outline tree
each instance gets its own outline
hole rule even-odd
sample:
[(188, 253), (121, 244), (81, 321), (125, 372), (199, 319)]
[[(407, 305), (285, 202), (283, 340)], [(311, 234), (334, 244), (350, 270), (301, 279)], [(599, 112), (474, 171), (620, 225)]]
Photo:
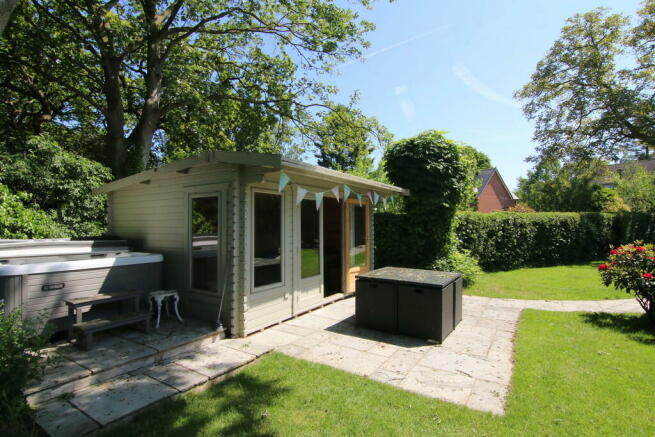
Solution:
[(483, 169), (490, 168), (492, 167), (491, 161), (489, 157), (484, 153), (469, 145), (461, 144), (459, 147), (460, 155), (473, 162), (478, 172)]
[(23, 150), (19, 153), (9, 154), (0, 154), (0, 183), (4, 184), (14, 193), (31, 193), (23, 201), (26, 207), (41, 210), (49, 214), (66, 232), (67, 236), (90, 237), (102, 235), (106, 229), (105, 197), (101, 195), (93, 195), (92, 190), (109, 181), (111, 177), (109, 169), (96, 162), (63, 150), (57, 143), (47, 136), (36, 136), (28, 139)]
[(16, 194), (11, 192), (6, 185), (0, 183), (0, 238), (5, 239), (55, 238), (60, 237), (70, 236), (66, 229), (57, 222), (54, 216), (43, 211), (37, 207), (26, 206), (31, 197), (29, 193), (21, 192)]
[(559, 37), (542, 60), (538, 63), (530, 81), (514, 96), (524, 102), (523, 111), (527, 118), (536, 122), (534, 138), (538, 143), (537, 155), (529, 158), (533, 161), (570, 159), (575, 160), (586, 159), (593, 156), (614, 160), (626, 152), (648, 156), (648, 151), (655, 147), (655, 46), (655, 0), (647, 0), (639, 13), (640, 23), (631, 29), (629, 18), (619, 14), (609, 14), (606, 9), (597, 9), (568, 19)]
[(381, 260), (393, 258), (396, 264), (418, 268), (429, 268), (437, 259), (446, 257), (453, 251), (454, 235), (453, 222), (457, 207), (461, 202), (466, 186), (466, 168), (461, 159), (457, 143), (445, 137), (443, 132), (430, 130), (413, 137), (395, 142), (385, 151), (385, 167), (389, 180), (396, 185), (409, 189), (411, 195), (403, 200), (404, 214), (400, 217), (392, 236), (387, 232), (385, 241), (380, 241), (376, 251), (381, 250)]
[(361, 175), (367, 175), (372, 169), (373, 159), (371, 155), (375, 149), (384, 150), (392, 139), (392, 135), (379, 122), (376, 118), (364, 116), (359, 110), (343, 105), (337, 105), (332, 109), (322, 112), (314, 127), (307, 133), (313, 146), (316, 150), (315, 154), (318, 165), (341, 171), (355, 172)]
[(490, 159), (487, 155), (468, 145), (460, 144), (458, 147), (460, 155), (460, 159), (467, 169), (466, 186), (463, 192), (463, 196), (458, 209), (461, 210), (476, 210), (478, 187), (479, 181), (477, 177), (481, 170), (492, 167)]
[(538, 211), (598, 211), (603, 209), (604, 199), (609, 202), (614, 200), (594, 194), (602, 188), (594, 182), (605, 164), (598, 160), (574, 162), (562, 164), (557, 161), (549, 160), (540, 162), (533, 170), (528, 172), (527, 178), (519, 178), (517, 194), (521, 202)]
[(655, 211), (655, 175), (651, 174), (642, 166), (635, 162), (627, 162), (621, 173), (616, 175), (614, 181), (617, 193), (634, 212), (648, 212)]
[[(334, 90), (311, 78), (330, 70), (334, 63), (357, 56), (366, 43), (362, 37), (373, 27), (351, 10), (334, 5), (330, 0), (122, 0), (76, 2), (72, 0), (32, 0), (23, 6), (10, 23), (12, 38), (2, 40), (0, 54), (3, 85), (12, 84), (1, 100), (10, 113), (34, 119), (46, 117), (47, 121), (92, 132), (94, 137), (102, 136), (103, 150), (96, 153), (118, 178), (141, 169), (152, 159), (162, 159), (157, 153), (189, 147), (195, 150), (208, 147), (239, 149), (270, 140), (265, 131), (285, 122), (305, 123), (307, 109), (322, 104)], [(370, 0), (357, 0), (368, 8)]]

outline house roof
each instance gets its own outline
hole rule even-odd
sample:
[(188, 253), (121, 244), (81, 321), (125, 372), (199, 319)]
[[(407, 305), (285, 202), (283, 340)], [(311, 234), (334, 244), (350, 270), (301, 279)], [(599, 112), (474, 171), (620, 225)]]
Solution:
[(604, 169), (600, 170), (597, 176), (591, 181), (593, 183), (611, 187), (614, 185), (614, 173), (622, 173), (626, 165), (636, 163), (645, 168), (648, 173), (655, 173), (655, 159), (651, 159), (649, 160), (639, 160), (627, 161), (622, 163), (612, 164), (608, 164)]
[(479, 197), (490, 182), (494, 174), (497, 174), (498, 177), (506, 191), (508, 192), (513, 200), (518, 200), (518, 198), (507, 186), (499, 172), (496, 168), (481, 169), (476, 177), (477, 187), (477, 197)]
[(209, 163), (223, 163), (268, 168), (271, 173), (283, 170), (288, 173), (315, 177), (333, 183), (343, 183), (361, 186), (388, 194), (410, 195), (408, 190), (346, 173), (310, 164), (297, 160), (286, 158), (278, 154), (246, 152), (216, 151), (205, 151), (196, 156), (172, 162), (156, 168), (147, 170), (109, 183), (95, 189), (93, 193), (100, 194), (107, 193), (133, 185), (151, 180), (162, 174), (177, 172), (184, 172), (193, 167)]
[(612, 172), (618, 172), (624, 169), (625, 165), (629, 163), (636, 163), (643, 167), (650, 173), (655, 173), (655, 159), (649, 159), (651, 160), (646, 160), (630, 161), (622, 163), (614, 164), (607, 165), (607, 169)]

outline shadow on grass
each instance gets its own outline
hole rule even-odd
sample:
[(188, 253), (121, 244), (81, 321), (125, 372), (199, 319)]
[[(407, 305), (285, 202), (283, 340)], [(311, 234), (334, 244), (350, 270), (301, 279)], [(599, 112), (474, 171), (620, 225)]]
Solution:
[(212, 386), (200, 394), (176, 398), (165, 401), (142, 413), (129, 422), (117, 428), (110, 429), (101, 436), (168, 436), (183, 437), (199, 435), (221, 435), (266, 437), (276, 435), (264, 430), (269, 415), (268, 411), (279, 397), (283, 396), (289, 389), (283, 387), (277, 378), (259, 378), (248, 374), (240, 373), (216, 385)]
[(605, 329), (610, 329), (627, 335), (630, 339), (644, 344), (655, 345), (655, 324), (649, 320), (645, 314), (638, 315), (630, 314), (608, 313), (586, 313), (582, 315), (583, 322)]

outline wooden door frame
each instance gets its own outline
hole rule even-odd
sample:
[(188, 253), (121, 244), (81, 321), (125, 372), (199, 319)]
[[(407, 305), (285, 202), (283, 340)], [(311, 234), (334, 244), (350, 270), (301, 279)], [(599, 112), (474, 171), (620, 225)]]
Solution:
[(344, 256), (342, 278), (342, 289), (344, 293), (354, 292), (354, 289), (348, 292), (348, 279), (351, 274), (355, 274), (368, 272), (371, 266), (370, 227), (370, 203), (367, 198), (362, 201), (362, 206), (365, 207), (365, 224), (366, 264), (362, 267), (350, 267), (350, 207), (351, 204), (359, 206), (360, 202), (356, 199), (347, 199), (344, 203), (344, 225), (342, 229), (344, 246)]
[[(293, 298), (294, 306), (293, 310), (294, 316), (300, 312), (306, 311), (306, 308), (301, 307), (300, 296), (302, 292), (304, 283), (311, 281), (318, 281), (319, 291), (322, 297), (324, 290), (324, 233), (323, 202), (317, 211), (319, 220), (319, 274), (306, 278), (302, 278), (302, 232), (302, 215), (301, 213), (302, 201), (294, 205), (293, 212), (293, 243), (294, 275)], [(314, 194), (308, 193), (303, 200), (316, 202), (316, 198)], [(296, 195), (296, 189), (294, 189), (294, 200)]]

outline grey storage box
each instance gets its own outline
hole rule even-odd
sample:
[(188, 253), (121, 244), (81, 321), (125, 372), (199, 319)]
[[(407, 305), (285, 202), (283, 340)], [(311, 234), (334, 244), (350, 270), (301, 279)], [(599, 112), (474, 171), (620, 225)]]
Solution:
[(454, 273), (390, 267), (386, 267), (357, 276), (356, 292), (356, 322), (358, 326), (423, 338), (442, 343), (462, 319), (462, 279), (460, 273)]

